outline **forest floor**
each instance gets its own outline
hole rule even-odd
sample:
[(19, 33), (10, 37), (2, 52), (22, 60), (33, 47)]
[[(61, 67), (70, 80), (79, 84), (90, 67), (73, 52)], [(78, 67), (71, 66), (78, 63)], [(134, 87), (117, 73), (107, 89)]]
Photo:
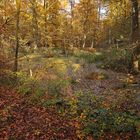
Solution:
[[(31, 54), (25, 57), (20, 57), (20, 67), (21, 71), (17, 74), (21, 80), (19, 83), (18, 88), (14, 89), (8, 86), (0, 86), (0, 140), (30, 140), (28, 139), (35, 140), (60, 140), (64, 139), (69, 140), (85, 139), (77, 131), (77, 119), (72, 119), (65, 115), (62, 115), (64, 112), (59, 113), (56, 106), (53, 105), (59, 103), (59, 100), (64, 97), (65, 98), (73, 98), (77, 92), (81, 92), (85, 93), (89, 92), (95, 96), (98, 96), (104, 98), (105, 104), (107, 106), (112, 106), (115, 104), (117, 104), (116, 110), (126, 110), (132, 112), (138, 116), (140, 115), (139, 112), (140, 106), (139, 102), (140, 98), (140, 86), (139, 76), (134, 76), (128, 73), (117, 72), (109, 69), (103, 69), (101, 65), (104, 63), (102, 60), (103, 59), (100, 53), (95, 53), (91, 54), (90, 59), (86, 52), (83, 56), (83, 52), (79, 55), (71, 55), (66, 57), (57, 50), (54, 50), (50, 53), (46, 52), (36, 53)], [(125, 134), (123, 137), (119, 136), (119, 135), (113, 138), (111, 137), (107, 139), (132, 139), (137, 140), (138, 138), (132, 135), (134, 133), (130, 133), (126, 136)], [(51, 99), (51, 103), (47, 101), (43, 101), (46, 99)], [(50, 104), (51, 105), (46, 107), (46, 104)], [(27, 74), (30, 78), (25, 77)], [(88, 63), (87, 60), (93, 62)], [(39, 101), (44, 105), (40, 105)], [(90, 137), (86, 139), (94, 139)], [(32, 97), (31, 92), (34, 92)], [(29, 100), (33, 101), (34, 103), (30, 102)], [(56, 100), (52, 100), (53, 97)], [(31, 99), (28, 97), (31, 96)], [(105, 138), (101, 138), (104, 140)]]
[(76, 139), (76, 135), (75, 131), (74, 122), (71, 121), (59, 115), (54, 108), (50, 108), (48, 109), (29, 104), (26, 102), (26, 98), (24, 98), (21, 96), (14, 90), (8, 87), (0, 87), (0, 136), (0, 140), (38, 140), (36, 139), (45, 140), (52, 140), (59, 139), (59, 140), (63, 139), (72, 140)]

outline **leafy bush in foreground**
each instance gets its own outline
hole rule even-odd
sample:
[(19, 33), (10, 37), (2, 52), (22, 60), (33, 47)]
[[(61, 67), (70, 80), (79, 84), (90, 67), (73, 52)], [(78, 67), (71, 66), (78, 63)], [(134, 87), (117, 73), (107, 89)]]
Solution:
[(69, 112), (71, 112), (70, 114), (78, 120), (82, 126), (82, 128), (79, 128), (80, 130), (83, 134), (83, 136), (89, 135), (93, 135), (93, 137), (103, 137), (107, 134), (111, 134), (114, 135), (118, 134), (119, 135), (121, 133), (126, 134), (128, 133), (135, 134), (134, 137), (139, 135), (139, 130), (137, 125), (139, 124), (139, 117), (135, 114), (128, 111), (125, 112), (120, 110), (120, 111), (117, 110), (115, 106), (107, 105), (104, 100), (103, 98), (94, 96), (93, 93), (85, 93), (79, 92), (81, 93), (78, 93), (76, 98), (73, 98), (70, 102), (69, 100), (70, 107), (71, 105)]
[(62, 104), (64, 97), (68, 96), (67, 95), (67, 92), (69, 84), (70, 84), (70, 80), (67, 78), (58, 77), (55, 79), (50, 79), (45, 81), (45, 82), (41, 80), (36, 79), (35, 77), (31, 77), (21, 72), (18, 72), (17, 75), (17, 88), (20, 94), (25, 95), (31, 95), (29, 96), (28, 96), (30, 101), (33, 103), (37, 103), (46, 107), (53, 106), (60, 104)]

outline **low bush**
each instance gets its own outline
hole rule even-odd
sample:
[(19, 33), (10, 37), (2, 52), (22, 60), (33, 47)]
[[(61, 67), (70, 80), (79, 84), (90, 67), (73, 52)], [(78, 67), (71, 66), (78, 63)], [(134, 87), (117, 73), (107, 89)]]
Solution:
[(91, 53), (82, 51), (74, 55), (76, 56), (76, 57), (80, 59), (84, 59), (87, 63), (94, 63), (97, 62), (95, 63), (103, 61), (105, 58), (105, 54), (100, 53), (96, 52), (97, 53)]
[(60, 97), (66, 94), (67, 93), (65, 93), (67, 88), (70, 83), (71, 82), (67, 79), (63, 79), (59, 78), (55, 80), (50, 80), (47, 85), (47, 90), (49, 94), (55, 97)]
[(37, 80), (33, 77), (31, 77), (21, 72), (18, 72), (17, 75), (17, 83), (16, 87), (18, 91), (21, 95), (29, 97), (28, 98), (28, 100), (29, 102), (34, 104), (35, 103), (40, 104), (41, 101), (45, 95), (47, 90), (47, 87), (45, 83), (41, 81)]
[(6, 85), (11, 86), (15, 85), (15, 82), (16, 78), (14, 77), (16, 77), (15, 73), (9, 70), (4, 69), (0, 69), (0, 85)]
[(45, 81), (45, 82), (41, 80), (34, 78), (36, 77), (31, 77), (21, 72), (18, 72), (17, 75), (17, 88), (20, 94), (22, 94), (24, 96), (28, 95), (29, 99), (28, 100), (32, 103), (36, 103), (38, 104), (46, 107), (53, 106), (61, 107), (61, 104), (63, 104), (63, 100), (67, 95), (67, 93), (68, 87), (70, 83), (70, 79), (59, 77), (56, 78), (58, 79), (50, 79)]
[(125, 49), (120, 49), (118, 50), (117, 48), (113, 48), (107, 53), (106, 57), (101, 65), (103, 68), (107, 68), (120, 72), (127, 72), (127, 74), (130, 70), (131, 60), (131, 54), (130, 50), (123, 48)]
[[(136, 134), (132, 137), (137, 138), (139, 134), (139, 128), (138, 126), (139, 122), (139, 118), (137, 114), (126, 111), (117, 110), (116, 107), (120, 105), (118, 104), (115, 106), (111, 105), (107, 105), (107, 101), (104, 98), (95, 96), (94, 97), (93, 93), (85, 93), (79, 92), (81, 93), (78, 93), (76, 98), (74, 98), (70, 101), (69, 102), (70, 107), (68, 113), (70, 113), (71, 116), (77, 119), (80, 123), (82, 127), (80, 128), (79, 128), (83, 136), (92, 135), (93, 135), (94, 138), (105, 137), (107, 133), (108, 134), (113, 135), (126, 134), (130, 133), (131, 134)], [(123, 99), (126, 101), (127, 101), (127, 99)]]

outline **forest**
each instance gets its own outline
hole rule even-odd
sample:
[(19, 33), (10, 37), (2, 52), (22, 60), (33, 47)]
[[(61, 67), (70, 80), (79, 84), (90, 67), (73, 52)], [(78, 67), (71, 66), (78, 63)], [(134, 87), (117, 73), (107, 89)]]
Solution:
[(0, 140), (140, 140), (140, 0), (0, 0)]

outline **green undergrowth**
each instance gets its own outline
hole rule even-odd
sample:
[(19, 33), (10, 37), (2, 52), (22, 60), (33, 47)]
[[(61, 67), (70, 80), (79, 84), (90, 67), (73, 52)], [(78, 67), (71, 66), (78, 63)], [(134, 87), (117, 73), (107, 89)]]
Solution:
[(17, 89), (25, 98), (27, 97), (29, 103), (37, 104), (47, 108), (51, 106), (56, 107), (60, 114), (75, 120), (78, 121), (77, 129), (79, 138), (82, 137), (83, 139), (89, 135), (91, 135), (95, 138), (105, 137), (108, 132), (110, 135), (123, 134), (132, 134), (136, 140), (140, 134), (139, 126), (140, 122), (140, 119), (136, 110), (135, 112), (135, 106), (132, 109), (131, 106), (135, 103), (136, 106), (138, 104), (134, 98), (132, 93), (128, 94), (118, 95), (118, 98), (116, 98), (115, 102), (103, 96), (99, 96), (95, 95), (91, 92), (86, 92), (86, 93), (81, 91), (74, 94), (74, 96), (70, 97), (67, 96), (67, 89), (71, 83), (70, 79), (60, 77), (54, 80), (50, 80), (46, 83), (39, 81), (32, 77), (27, 76), (23, 73), (17, 73), (18, 80)]
[[(84, 93), (83, 91), (75, 93), (73, 97), (68, 98), (66, 95), (67, 95), (67, 90), (66, 90), (70, 83), (69, 79), (60, 79), (49, 81), (49, 84), (46, 86), (42, 86), (44, 85), (40, 84), (32, 79), (27, 80), (27, 78), (26, 78), (20, 81), (24, 83), (19, 87), (20, 93), (27, 95), (31, 94), (30, 99), (31, 102), (42, 106), (47, 108), (51, 106), (56, 107), (58, 111), (60, 114), (75, 120), (75, 119), (79, 122), (80, 128), (77, 125), (77, 130), (78, 130), (80, 134), (83, 138), (89, 135), (91, 135), (96, 138), (103, 137), (108, 133), (111, 135), (122, 134), (133, 134), (133, 137), (137, 139), (140, 134), (139, 131), (140, 133), (139, 127), (140, 119), (138, 115), (138, 110), (135, 111), (135, 107), (139, 104), (137, 103), (134, 96), (131, 91), (131, 93), (123, 94), (124, 93), (119, 94), (115, 101), (114, 103), (114, 101), (103, 96), (99, 96), (95, 95), (91, 92)], [(26, 83), (24, 80), (26, 79)], [(32, 92), (34, 93), (30, 93), (30, 91)]]
[(131, 64), (131, 51), (129, 49), (125, 48), (119, 49), (115, 48), (111, 48), (107, 53), (106, 57), (99, 66), (99, 67), (107, 69), (111, 69), (119, 72), (127, 72), (127, 74), (130, 70)]
[[(20, 63), (22, 70), (16, 73), (7, 70), (3, 70), (3, 75), (0, 80), (1, 84), (13, 85), (26, 101), (31, 104), (38, 105), (48, 108), (53, 106), (57, 109), (60, 114), (73, 120), (77, 122), (76, 126), (79, 139), (84, 139), (91, 134), (94, 138), (98, 139), (101, 137), (105, 138), (106, 134), (114, 135), (118, 134), (129, 134), (133, 135), (133, 138), (137, 140), (140, 135), (140, 131), (139, 129), (140, 121), (139, 114), (137, 109), (138, 105), (138, 101), (134, 95), (135, 93), (131, 91), (124, 90), (124, 94), (123, 92), (116, 93), (118, 97), (111, 99), (108, 92), (105, 96), (101, 95), (95, 95), (91, 92), (84, 92), (80, 91), (73, 94), (69, 94), (72, 92), (71, 85), (75, 83), (68, 73), (68, 70), (71, 70), (72, 74), (76, 74), (80, 69), (82, 64), (98, 62), (101, 62), (102, 66), (108, 66), (112, 67), (112, 63), (116, 61), (116, 65), (122, 58), (126, 59), (130, 55), (124, 50), (118, 51), (114, 49), (109, 52), (103, 53), (91, 53), (82, 51), (72, 56), (68, 56), (68, 58), (63, 56), (59, 56), (55, 54), (59, 50), (53, 49), (55, 50), (51, 50), (55, 56), (48, 56), (45, 51), (44, 54), (32, 54), (29, 59), (21, 59)], [(94, 72), (86, 76), (88, 79), (97, 80), (106, 79), (108, 78), (104, 73), (98, 74)], [(30, 74), (30, 70), (32, 70), (32, 75)], [(122, 63), (121, 61), (119, 68)], [(61, 54), (61, 51), (58, 53)]]
[(56, 76), (55, 79), (49, 79), (45, 81), (41, 79), (38, 79), (38, 77), (31, 77), (22, 72), (18, 72), (16, 81), (17, 83), (16, 87), (19, 93), (24, 96), (26, 97), (28, 95), (29, 98), (30, 96), (29, 102), (30, 100), (33, 104), (35, 103), (39, 104), (41, 103), (45, 104), (46, 101), (46, 105), (49, 104), (47, 105), (51, 104), (49, 100), (53, 101), (52, 102), (52, 105), (56, 105), (54, 104), (53, 104), (56, 99), (56, 104), (58, 99), (64, 97), (67, 91), (67, 87), (68, 87), (70, 83), (70, 79), (65, 78)]
[(104, 60), (106, 56), (106, 54), (101, 54), (103, 53), (99, 52), (92, 53), (88, 52), (81, 51), (73, 55), (76, 57), (76, 58), (80, 60), (81, 59), (85, 60), (86, 63), (96, 63), (100, 62)]
[[(96, 96), (92, 93), (88, 93), (78, 92), (80, 93), (76, 93), (76, 97), (71, 100), (68, 101), (69, 106), (70, 105), (68, 113), (70, 117), (70, 115), (71, 115), (79, 120), (82, 126), (83, 127), (79, 128), (83, 135), (83, 137), (89, 135), (94, 135), (92, 136), (97, 138), (101, 137), (105, 137), (106, 134), (109, 133), (113, 135), (122, 133), (125, 134), (129, 133), (134, 134), (134, 138), (138, 138), (140, 130), (139, 129), (140, 119), (137, 113), (135, 113), (126, 109), (127, 110), (123, 110), (123, 108), (121, 108), (121, 104), (119, 100), (121, 100), (119, 98), (115, 100), (118, 100), (117, 104), (110, 103), (105, 100), (105, 98), (98, 96)], [(127, 97), (123, 97), (123, 101), (126, 102), (127, 101)]]

